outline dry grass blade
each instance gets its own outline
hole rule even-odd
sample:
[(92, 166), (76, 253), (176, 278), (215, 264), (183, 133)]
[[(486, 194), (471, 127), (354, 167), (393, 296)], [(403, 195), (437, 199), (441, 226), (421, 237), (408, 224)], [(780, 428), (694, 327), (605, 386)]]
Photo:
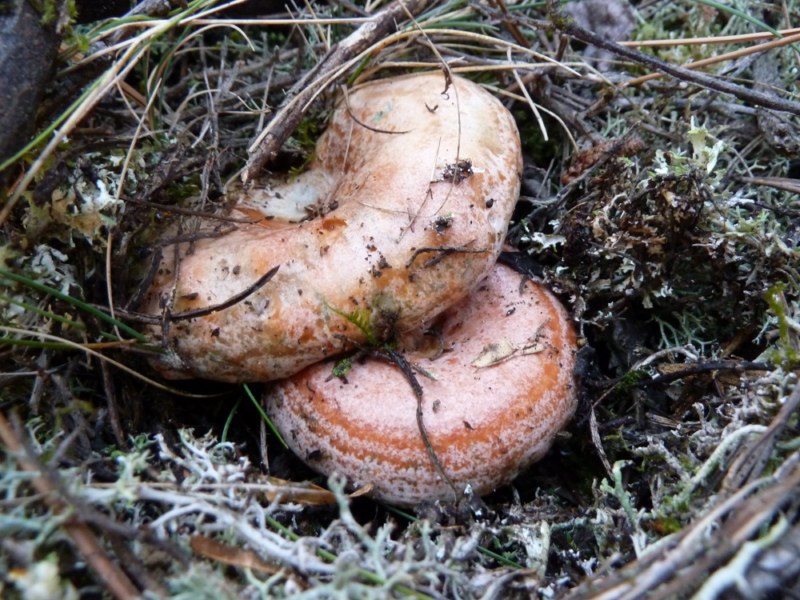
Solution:
[(768, 186), (797, 194), (800, 194), (800, 180), (792, 178), (770, 177), (741, 177), (740, 182), (761, 186)]
[[(165, 385), (146, 376), (132, 368), (99, 352), (93, 347), (94, 345), (77, 343), (65, 338), (39, 331), (31, 331), (12, 327), (0, 326), (0, 331), (13, 335), (24, 337), (33, 337), (56, 342), (70, 348), (84, 352), (89, 355), (108, 363), (155, 388), (181, 396), (192, 398), (209, 398), (214, 396), (203, 394), (193, 394)], [(98, 347), (104, 348), (125, 346), (129, 343), (124, 342), (109, 342)]]
[[(276, 488), (271, 491), (266, 491), (265, 496), (269, 501), (294, 502), (309, 506), (318, 506), (335, 505), (337, 501), (336, 496), (329, 490), (315, 484), (301, 484), (272, 477), (270, 481)], [(360, 497), (369, 494), (372, 485), (366, 485), (348, 494), (351, 499)]]
[(196, 553), (206, 558), (225, 564), (241, 568), (250, 569), (268, 574), (274, 574), (280, 571), (280, 567), (262, 560), (255, 552), (219, 542), (206, 536), (195, 535), (190, 538), (191, 549)]
[[(724, 44), (768, 40), (777, 37), (772, 32), (759, 32), (749, 34), (709, 36), (693, 38), (682, 38), (658, 40), (643, 40), (621, 41), (620, 45), (636, 48), (693, 45)], [(779, 32), (782, 36), (792, 36), (800, 33), (800, 28), (781, 29)]]

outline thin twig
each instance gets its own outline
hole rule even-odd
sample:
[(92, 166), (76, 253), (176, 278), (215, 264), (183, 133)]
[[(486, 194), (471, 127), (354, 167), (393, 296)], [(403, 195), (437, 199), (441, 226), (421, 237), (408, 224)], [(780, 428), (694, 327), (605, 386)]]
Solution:
[[(800, 453), (796, 452), (787, 458), (774, 474), (750, 482), (729, 497), (719, 500), (703, 515), (662, 543), (660, 547), (644, 554), (638, 559), (613, 571), (604, 577), (593, 577), (589, 582), (571, 590), (565, 597), (571, 600), (591, 598), (597, 600), (652, 598), (687, 596), (688, 588), (702, 576), (698, 573), (688, 573), (700, 565), (704, 580), (719, 565), (725, 562), (748, 538), (773, 519), (778, 509), (793, 498), (800, 483)], [(657, 591), (661, 585), (668, 582), (684, 586), (683, 593), (664, 594), (664, 589)]]
[[(755, 177), (737, 176), (733, 179), (742, 183), (753, 185), (767, 186), (796, 194), (800, 194), (800, 179), (793, 178), (771, 177)], [(797, 211), (786, 211), (793, 216), (800, 216)]]
[(438, 247), (424, 247), (416, 249), (412, 256), (406, 264), (406, 268), (410, 267), (415, 261), (418, 256), (428, 253), (436, 253), (436, 256), (426, 261), (422, 267), (428, 268), (437, 264), (447, 256), (458, 253), (468, 253), (472, 254), (479, 253), (486, 253), (490, 251), (486, 249), (475, 249), (462, 246), (452, 247), (454, 246), (440, 246)]
[(272, 268), (244, 290), (227, 299), (221, 303), (199, 309), (173, 314), (167, 314), (166, 319), (173, 322), (188, 320), (205, 316), (231, 307), (255, 292), (262, 287), (273, 278), (281, 266), (279, 265)]
[(148, 207), (165, 212), (188, 216), (192, 216), (210, 220), (214, 220), (242, 224), (254, 224), (259, 221), (251, 218), (232, 217), (223, 215), (217, 215), (202, 211), (183, 208), (178, 206), (162, 204), (146, 200), (131, 197), (125, 198), (121, 198), (127, 203), (133, 203)]
[[(736, 360), (720, 360), (716, 361), (697, 362), (675, 365), (675, 370), (647, 377), (642, 369), (646, 365), (635, 365), (623, 376), (607, 381), (594, 383), (590, 382), (585, 382), (592, 387), (606, 390), (595, 403), (595, 406), (617, 388), (620, 384), (630, 385), (638, 388), (671, 383), (678, 380), (706, 373), (712, 373), (720, 371), (736, 372), (755, 371), (768, 371), (774, 369), (774, 366), (767, 363)], [(642, 378), (631, 382), (630, 378), (634, 373), (642, 374)]]
[(634, 385), (640, 387), (657, 384), (662, 384), (671, 382), (698, 374), (720, 371), (742, 372), (747, 371), (770, 371), (775, 367), (766, 363), (758, 362), (730, 360), (723, 360), (721, 361), (712, 361), (701, 363), (684, 365), (676, 371), (660, 374), (648, 379), (636, 382)]
[[(113, 563), (95, 535), (85, 523), (73, 518), (63, 522), (63, 528), (73, 541), (78, 551), (103, 583), (108, 591), (117, 598), (128, 600), (140, 596), (139, 591), (121, 569)], [(0, 439), (17, 461), (24, 471), (36, 473), (41, 471), (32, 459), (24, 454), (23, 445), (14, 429), (2, 413), (0, 413)], [(57, 513), (62, 513), (66, 505), (56, 498), (56, 490), (50, 481), (40, 475), (32, 479), (31, 483), (44, 498), (46, 503)]]
[(458, 502), (459, 492), (452, 480), (447, 474), (437, 454), (432, 445), (425, 426), (422, 406), (423, 390), (416, 377), (413, 366), (406, 360), (402, 353), (391, 349), (384, 349), (376, 352), (377, 355), (395, 365), (401, 370), (412, 389), (416, 399), (416, 418), (418, 429), (427, 453), (436, 471), (453, 491), (454, 501)]
[(788, 424), (790, 419), (800, 405), (800, 384), (796, 384), (792, 392), (772, 422), (759, 440), (740, 455), (729, 469), (722, 486), (723, 490), (732, 492), (760, 476), (773, 455), (775, 445)]
[(107, 404), (109, 421), (117, 444), (121, 449), (127, 450), (129, 446), (121, 425), (119, 417), (119, 411), (117, 406), (116, 391), (108, 364), (104, 361), (100, 361), (104, 390)]
[(502, 20), (503, 24), (517, 43), (523, 46), (530, 46), (530, 42), (520, 30), (517, 25), (512, 19), (508, 9), (504, 0), (489, 0), (489, 4), (500, 11), (503, 15)]

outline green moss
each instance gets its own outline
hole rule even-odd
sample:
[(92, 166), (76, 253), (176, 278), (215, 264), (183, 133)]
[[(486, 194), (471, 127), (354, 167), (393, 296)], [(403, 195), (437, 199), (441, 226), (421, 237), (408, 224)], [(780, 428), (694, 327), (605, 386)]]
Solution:
[(333, 368), (331, 372), (332, 376), (342, 379), (346, 378), (353, 366), (351, 358), (347, 357), (338, 361)]
[(673, 516), (668, 517), (659, 517), (657, 518), (649, 524), (650, 528), (660, 535), (665, 536), (679, 531), (683, 528), (683, 524), (680, 520)]
[(625, 374), (617, 384), (617, 391), (621, 394), (627, 394), (641, 381), (647, 378), (647, 374), (641, 370), (631, 370)]
[(791, 318), (787, 310), (786, 300), (784, 296), (786, 285), (782, 283), (774, 284), (763, 296), (770, 309), (777, 319), (778, 327), (778, 342), (770, 349), (770, 360), (777, 364), (781, 364), (785, 370), (794, 369), (800, 362), (800, 351), (792, 342), (790, 322)]

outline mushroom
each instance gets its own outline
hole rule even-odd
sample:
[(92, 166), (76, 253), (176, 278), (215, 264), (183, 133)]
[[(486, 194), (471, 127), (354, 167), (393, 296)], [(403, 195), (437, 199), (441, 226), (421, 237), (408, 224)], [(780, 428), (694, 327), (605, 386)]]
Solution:
[[(150, 326), (151, 335), (162, 338), (165, 349), (156, 365), (168, 377), (200, 377), (232, 382), (266, 381), (289, 376), (310, 365), (367, 339), (365, 332), (410, 331), (464, 297), (489, 272), (499, 253), (518, 193), (522, 166), (519, 136), (513, 117), (491, 93), (465, 79), (428, 73), (377, 81), (358, 88), (341, 100), (319, 142), (308, 172), (284, 184), (264, 182), (237, 193), (234, 214), (256, 220), (222, 236), (212, 230), (192, 241), (168, 245), (142, 306), (144, 312), (162, 317), (159, 325)], [(261, 287), (254, 286), (276, 267), (273, 279)], [(298, 223), (311, 212), (319, 216)], [(368, 329), (358, 319), (370, 320)]]
[[(573, 376), (577, 343), (569, 317), (556, 298), (546, 289), (499, 264), (470, 296), (443, 313), (434, 325), (440, 336), (408, 335), (401, 342), (401, 349), (417, 373), (423, 392), (421, 399), (422, 421), (431, 446), (427, 448), (417, 422), (417, 398), (402, 371), (394, 365), (374, 358), (353, 365), (344, 378), (331, 376), (336, 363), (333, 359), (310, 367), (285, 381), (277, 382), (268, 394), (268, 412), (292, 450), (316, 471), (342, 474), (356, 487), (371, 485), (374, 497), (396, 505), (412, 506), (426, 499), (453, 500), (453, 487), (460, 493), (469, 485), (479, 496), (509, 482), (550, 448), (556, 434), (573, 415), (577, 402)], [(445, 477), (435, 465), (431, 451), (440, 464)]]

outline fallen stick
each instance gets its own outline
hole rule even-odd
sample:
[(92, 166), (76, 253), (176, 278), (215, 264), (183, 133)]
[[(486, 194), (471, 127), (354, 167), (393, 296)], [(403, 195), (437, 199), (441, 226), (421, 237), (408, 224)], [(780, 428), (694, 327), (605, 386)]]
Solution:
[[(140, 592), (127, 576), (110, 558), (100, 542), (86, 523), (82, 522), (76, 517), (63, 522), (63, 528), (72, 540), (79, 552), (106, 587), (106, 591), (115, 597), (126, 600), (140, 596)], [(35, 473), (42, 472), (32, 458), (26, 457), (23, 445), (8, 420), (0, 412), (0, 440), (8, 452), (13, 455), (24, 471)], [(56, 488), (43, 474), (30, 480), (32, 485), (43, 497), (56, 514), (69, 509), (58, 497)]]
[(646, 54), (606, 39), (577, 25), (574, 21), (553, 9), (553, 4), (550, 0), (548, 4), (553, 25), (563, 33), (580, 41), (609, 51), (619, 56), (684, 81), (712, 90), (733, 96), (745, 102), (768, 109), (800, 115), (800, 104), (789, 100), (785, 100), (775, 95), (747, 88), (716, 77), (694, 71), (668, 63)]

